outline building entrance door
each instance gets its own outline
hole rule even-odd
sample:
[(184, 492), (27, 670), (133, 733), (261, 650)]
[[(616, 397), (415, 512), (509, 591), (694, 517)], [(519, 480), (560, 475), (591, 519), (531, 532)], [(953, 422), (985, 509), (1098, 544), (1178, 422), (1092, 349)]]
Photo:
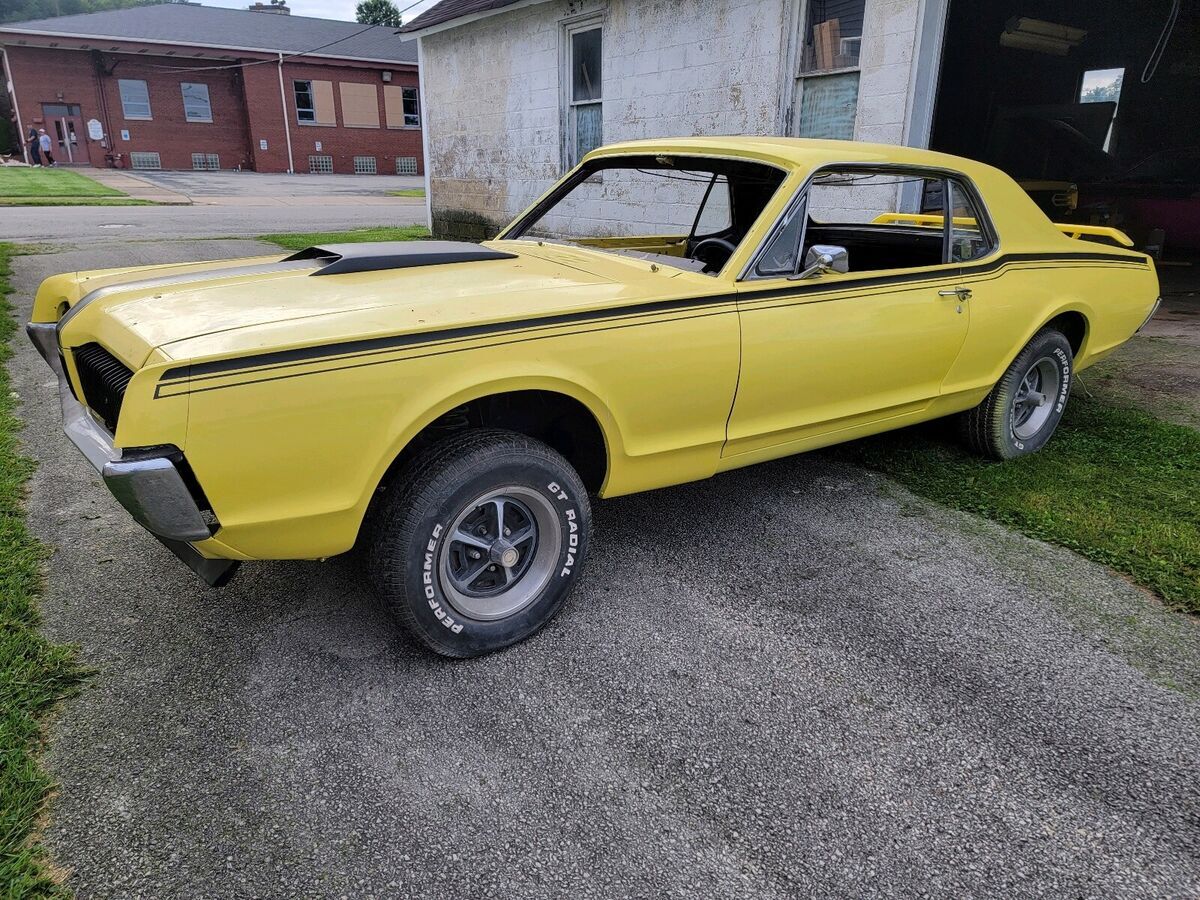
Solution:
[(85, 126), (82, 119), (80, 106), (76, 104), (57, 103), (53, 104), (45, 103), (42, 106), (45, 130), (52, 140), (52, 152), (57, 163), (64, 165), (90, 165)]

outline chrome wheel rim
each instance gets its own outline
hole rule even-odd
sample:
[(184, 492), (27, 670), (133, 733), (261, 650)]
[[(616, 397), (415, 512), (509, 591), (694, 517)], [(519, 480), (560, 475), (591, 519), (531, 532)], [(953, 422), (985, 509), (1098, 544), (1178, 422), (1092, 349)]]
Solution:
[(1030, 439), (1039, 433), (1049, 420), (1054, 410), (1061, 385), (1061, 372), (1058, 364), (1053, 358), (1045, 357), (1034, 362), (1026, 372), (1018, 384), (1011, 407), (1011, 421), (1013, 436), (1022, 441)]
[(496, 620), (516, 614), (535, 600), (553, 575), (561, 545), (561, 537), (556, 512), (548, 500), (538, 492), (521, 486), (505, 486), (483, 494), (465, 506), (454, 519), (441, 546), (439, 558), (439, 579), (442, 590), (450, 605), (462, 615), (481, 620)]

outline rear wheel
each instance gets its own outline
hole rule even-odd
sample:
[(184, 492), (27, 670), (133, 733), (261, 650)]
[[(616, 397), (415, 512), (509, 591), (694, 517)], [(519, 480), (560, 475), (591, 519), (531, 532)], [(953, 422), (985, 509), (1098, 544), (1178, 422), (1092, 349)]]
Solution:
[(1073, 355), (1069, 341), (1060, 331), (1046, 328), (1035, 336), (1013, 362), (982, 404), (962, 415), (963, 433), (969, 446), (979, 454), (1002, 460), (1011, 459), (1032, 453), (1044, 446), (1054, 432), (1064, 412), (1073, 379)]
[(543, 627), (560, 609), (576, 579), (587, 547), (590, 512), (586, 491), (572, 467), (553, 449), (524, 435), (498, 430), (477, 430), (457, 434), (425, 450), (404, 469), (370, 523), (368, 568), (383, 600), (414, 637), (439, 654), (461, 657), (480, 655), (516, 643)]

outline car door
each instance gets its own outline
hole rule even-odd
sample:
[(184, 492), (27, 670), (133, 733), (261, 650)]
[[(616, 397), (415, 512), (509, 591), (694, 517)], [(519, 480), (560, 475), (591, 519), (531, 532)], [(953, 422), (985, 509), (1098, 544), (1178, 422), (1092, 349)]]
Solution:
[[(724, 456), (830, 443), (881, 421), (917, 417), (936, 397), (965, 340), (970, 316), (969, 292), (960, 290), (960, 265), (951, 259), (951, 237), (942, 217), (905, 216), (887, 210), (901, 204), (905, 194), (927, 197), (948, 190), (943, 174), (886, 172), (882, 175), (855, 169), (820, 173), (801, 190), (739, 282), (738, 299), (742, 336), (742, 364)], [(816, 273), (797, 278), (805, 252), (815, 243), (847, 245), (850, 271)], [(827, 174), (832, 180), (845, 171), (851, 172), (846, 195), (826, 197), (820, 177)]]

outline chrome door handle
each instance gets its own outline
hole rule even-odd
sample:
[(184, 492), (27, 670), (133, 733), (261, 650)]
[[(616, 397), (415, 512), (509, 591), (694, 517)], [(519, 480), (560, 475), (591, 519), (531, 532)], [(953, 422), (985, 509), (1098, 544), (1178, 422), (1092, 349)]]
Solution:
[(944, 297), (955, 297), (961, 301), (969, 299), (972, 295), (971, 289), (963, 287), (957, 287), (953, 289), (939, 290), (938, 295)]

